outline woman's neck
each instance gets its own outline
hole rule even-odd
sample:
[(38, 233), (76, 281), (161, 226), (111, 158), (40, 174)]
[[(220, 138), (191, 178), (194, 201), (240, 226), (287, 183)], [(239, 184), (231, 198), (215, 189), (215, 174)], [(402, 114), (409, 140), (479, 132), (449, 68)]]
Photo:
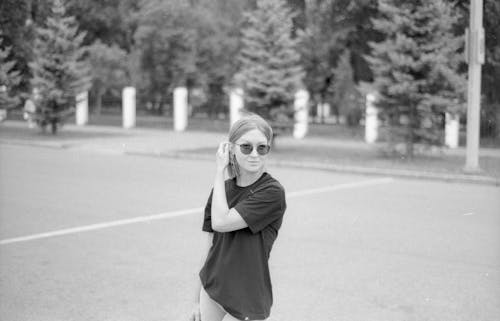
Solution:
[(261, 171), (255, 172), (241, 172), (241, 174), (240, 175), (236, 177), (236, 184), (241, 187), (245, 187), (250, 185), (257, 181), (262, 175), (264, 173), (264, 169), (259, 170)]

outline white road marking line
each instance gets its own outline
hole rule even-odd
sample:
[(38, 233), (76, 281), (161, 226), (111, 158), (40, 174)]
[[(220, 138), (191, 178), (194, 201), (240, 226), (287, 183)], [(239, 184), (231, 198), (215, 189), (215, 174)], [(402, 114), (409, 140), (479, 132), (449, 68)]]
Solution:
[(468, 213), (463, 214), (463, 216), (470, 216), (476, 214), (472, 212)]
[(100, 223), (78, 227), (53, 231), (21, 237), (2, 240), (0, 241), (0, 245), (21, 242), (52, 237), (96, 230), (118, 226), (164, 219), (202, 212), (204, 208), (196, 208), (171, 212), (162, 213), (154, 215), (144, 216), (121, 220)]
[[(51, 237), (85, 232), (119, 226), (165, 219), (203, 212), (204, 208), (202, 207), (163, 213), (153, 215), (143, 216), (127, 219), (105, 222), (78, 227), (52, 231), (20, 237), (0, 240), (0, 245), (23, 242)], [(300, 191), (287, 193), (287, 198), (292, 198), (315, 194), (361, 187), (383, 184), (392, 182), (395, 180), (391, 178), (383, 178), (381, 179), (375, 179), (356, 182), (351, 183), (347, 183)]]
[(395, 180), (392, 178), (383, 178), (381, 179), (375, 179), (356, 182), (351, 183), (347, 183), (329, 186), (324, 187), (320, 188), (306, 190), (288, 193), (287, 194), (287, 198), (295, 197), (299, 197), (308, 195), (321, 193), (348, 189), (369, 186), (374, 185), (378, 185), (392, 182)]

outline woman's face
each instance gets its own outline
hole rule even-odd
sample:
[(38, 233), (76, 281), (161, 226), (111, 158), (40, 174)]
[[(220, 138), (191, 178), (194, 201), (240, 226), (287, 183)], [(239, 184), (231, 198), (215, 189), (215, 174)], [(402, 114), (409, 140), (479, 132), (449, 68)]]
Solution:
[[(233, 151), (240, 169), (240, 173), (245, 172), (255, 173), (262, 170), (265, 164), (268, 155), (260, 155), (257, 151), (257, 147), (260, 145), (269, 145), (266, 137), (259, 129), (255, 129), (246, 133), (235, 142), (235, 145), (233, 145)], [(241, 150), (241, 145), (252, 145), (252, 150), (250, 154), (244, 154)]]

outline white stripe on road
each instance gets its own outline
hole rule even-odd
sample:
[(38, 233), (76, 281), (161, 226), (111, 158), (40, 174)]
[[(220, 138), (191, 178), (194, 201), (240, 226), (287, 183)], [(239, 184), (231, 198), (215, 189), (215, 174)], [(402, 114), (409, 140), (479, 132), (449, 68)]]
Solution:
[(358, 182), (340, 184), (336, 185), (328, 186), (320, 188), (304, 190), (295, 192), (287, 193), (287, 198), (299, 197), (308, 195), (334, 191), (362, 187), (374, 185), (378, 185), (392, 182), (395, 180), (392, 178), (384, 178), (380, 179), (367, 180)]
[(154, 215), (144, 216), (127, 219), (101, 223), (66, 229), (53, 231), (21, 237), (2, 240), (0, 241), (0, 245), (12, 243), (23, 242), (33, 240), (77, 233), (109, 228), (111, 227), (157, 220), (166, 219), (190, 214), (199, 213), (204, 210), (201, 208), (196, 208), (178, 211), (162, 213)]
[[(52, 237), (85, 232), (119, 226), (158, 220), (166, 219), (198, 213), (200, 213), (205, 209), (202, 207), (176, 211), (157, 214), (107, 222), (66, 229), (51, 231), (43, 233), (30, 235), (26, 236), (0, 240), (0, 245), (22, 242)], [(341, 184), (294, 192), (287, 193), (287, 198), (294, 198), (308, 195), (355, 188), (389, 183), (395, 180), (391, 178), (379, 179), (367, 180), (358, 182)]]

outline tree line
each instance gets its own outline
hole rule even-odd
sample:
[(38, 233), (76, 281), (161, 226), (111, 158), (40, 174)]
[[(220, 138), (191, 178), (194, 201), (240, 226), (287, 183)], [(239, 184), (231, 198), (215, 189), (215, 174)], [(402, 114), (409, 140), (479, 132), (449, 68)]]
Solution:
[[(290, 116), (294, 90), (305, 87), (310, 93), (311, 106), (327, 103), (331, 105), (334, 113), (344, 115), (355, 125), (362, 116), (364, 96), (369, 89), (379, 92), (379, 105), (384, 122), (394, 131), (393, 137), (402, 137), (407, 141), (438, 141), (444, 112), (465, 113), (466, 64), (464, 60), (464, 30), (468, 26), (469, 0), (224, 0), (90, 0), (86, 1), (70, 0), (3, 0), (0, 4), (0, 77), (7, 90), (0, 93), (3, 105), (18, 106), (44, 78), (39, 67), (49, 59), (63, 59), (64, 53), (41, 57), (43, 50), (55, 49), (40, 34), (58, 36), (63, 49), (65, 41), (77, 43), (83, 52), (76, 48), (66, 52), (66, 58), (75, 63), (68, 63), (75, 79), (74, 88), (89, 88), (94, 112), (99, 113), (103, 107), (120, 97), (122, 88), (128, 84), (138, 88), (139, 105), (159, 114), (172, 113), (172, 90), (178, 86), (188, 87), (190, 104), (194, 109), (214, 117), (227, 111), (229, 89), (238, 86), (244, 88), (248, 107), (268, 117)], [(486, 32), (486, 60), (483, 66), (482, 95), (483, 131), (496, 132), (500, 121), (500, 93), (496, 89), (500, 76), (500, 3), (495, 0), (484, 0), (484, 25)], [(75, 31), (70, 35), (48, 24), (54, 18), (54, 5), (64, 7), (64, 19), (71, 17), (70, 21), (60, 22), (60, 29)], [(57, 60), (51, 64), (57, 69)]]

